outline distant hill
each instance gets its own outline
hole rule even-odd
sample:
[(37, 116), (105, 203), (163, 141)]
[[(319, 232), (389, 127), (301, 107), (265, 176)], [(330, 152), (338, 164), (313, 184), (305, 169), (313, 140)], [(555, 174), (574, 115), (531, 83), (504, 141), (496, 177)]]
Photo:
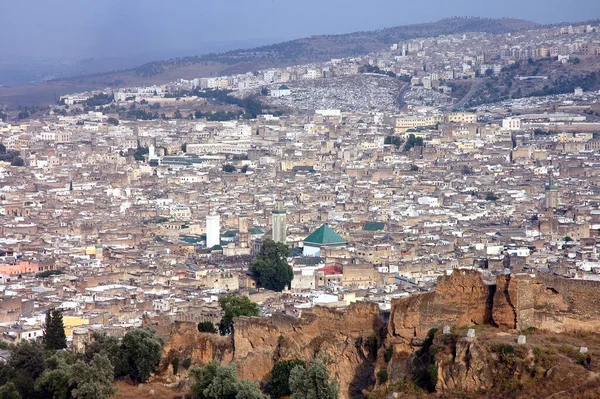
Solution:
[(534, 28), (540, 25), (533, 22), (515, 19), (457, 18), (450, 18), (431, 23), (425, 23), (401, 26), (373, 31), (366, 31), (335, 35), (321, 35), (269, 45), (247, 50), (238, 50), (217, 54), (187, 57), (147, 63), (133, 70), (139, 76), (149, 77), (161, 74), (168, 70), (190, 65), (209, 62), (214, 62), (232, 66), (238, 64), (262, 62), (277, 64), (295, 64), (326, 61), (332, 58), (340, 58), (364, 55), (381, 49), (394, 43), (415, 38), (465, 33), (466, 32), (483, 32), (495, 34), (499, 34)]
[(42, 84), (8, 88), (0, 88), (0, 104), (15, 105), (31, 105), (54, 102), (56, 97), (68, 93), (108, 87), (119, 87), (162, 83), (180, 78), (192, 78), (204, 76), (219, 76), (240, 73), (267, 68), (326, 61), (332, 58), (342, 58), (363, 55), (380, 50), (394, 43), (421, 37), (429, 37), (470, 32), (482, 32), (499, 34), (541, 27), (537, 23), (516, 19), (496, 19), (465, 17), (444, 19), (436, 22), (400, 26), (373, 31), (367, 31), (336, 35), (319, 35), (251, 49), (229, 51), (224, 53), (185, 57), (147, 63), (136, 68), (53, 80)]

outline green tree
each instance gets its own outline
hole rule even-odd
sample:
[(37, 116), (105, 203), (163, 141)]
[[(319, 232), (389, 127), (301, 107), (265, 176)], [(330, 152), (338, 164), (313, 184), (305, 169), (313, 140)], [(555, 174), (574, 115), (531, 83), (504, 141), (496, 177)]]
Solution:
[(305, 368), (305, 361), (298, 359), (290, 359), (276, 362), (271, 371), (271, 375), (268, 384), (269, 392), (273, 398), (279, 398), (285, 396), (289, 396), (291, 392), (289, 383), (291, 370), (298, 366)]
[(217, 334), (218, 332), (213, 323), (209, 321), (205, 321), (203, 322), (199, 322), (198, 325), (198, 331), (200, 332)]
[(110, 336), (106, 334), (102, 334), (95, 332), (92, 336), (91, 342), (87, 343), (83, 357), (86, 362), (91, 362), (96, 354), (102, 354), (108, 357), (115, 368), (121, 366), (120, 345), (118, 338)]
[(55, 350), (67, 348), (67, 342), (63, 321), (62, 311), (55, 309), (51, 309), (46, 314), (46, 319), (43, 339), (45, 347), (48, 349), (53, 349)]
[(22, 399), (22, 397), (13, 382), (7, 382), (6, 384), (0, 387), (0, 399)]
[(250, 269), (259, 286), (272, 290), (280, 292), (290, 285), (293, 278), (293, 271), (291, 267), (287, 262), (288, 246), (282, 243), (278, 243), (266, 238), (255, 260)]
[(136, 382), (145, 382), (156, 368), (160, 362), (163, 344), (163, 340), (155, 334), (154, 330), (147, 328), (139, 328), (125, 334), (121, 343), (119, 353), (119, 361), (118, 372), (117, 376), (127, 376)]
[(411, 164), (411, 171), (416, 172), (419, 170), (419, 167), (413, 164)]
[(220, 367), (216, 361), (210, 361), (207, 365), (201, 368), (195, 367), (191, 369), (189, 374), (194, 382), (191, 386), (191, 390), (194, 398), (199, 399), (204, 399), (208, 398), (204, 394), (204, 390), (208, 387), (215, 377), (217, 370)]
[(339, 391), (335, 382), (329, 382), (330, 372), (322, 361), (314, 359), (310, 361), (307, 369), (301, 366), (294, 367), (290, 373), (290, 386), (292, 399), (338, 399)]
[(463, 165), (462, 170), (461, 168), (461, 173), (464, 175), (472, 175), (473, 173), (473, 169), (472, 167), (467, 165)]
[(56, 399), (70, 399), (73, 386), (71, 380), (73, 359), (70, 353), (58, 351), (51, 356), (47, 358), (45, 362), (46, 368), (43, 374), (38, 379), (36, 382), (36, 389), (51, 396)]
[(222, 335), (230, 334), (233, 323), (233, 318), (241, 316), (259, 316), (259, 309), (258, 305), (245, 296), (238, 296), (234, 294), (230, 294), (219, 298), (219, 303), (222, 309), (223, 315), (219, 325), (219, 330)]
[(257, 384), (253, 382), (245, 380), (241, 380), (235, 384), (236, 394), (235, 399), (265, 399), (267, 398), (261, 391)]
[(0, 154), (5, 154), (6, 152), (6, 146), (4, 144), (0, 143)]
[(119, 120), (113, 117), (111, 117), (107, 119), (107, 123), (116, 126), (118, 126), (120, 122), (119, 121)]
[(23, 341), (15, 346), (7, 363), (11, 380), (14, 384), (22, 397), (27, 399), (39, 397), (39, 393), (35, 391), (35, 381), (41, 376), (45, 369), (44, 358), (44, 350), (43, 346), (36, 342)]
[(73, 398), (82, 399), (107, 399), (116, 393), (116, 389), (112, 386), (114, 379), (114, 368), (108, 357), (97, 353), (89, 364), (79, 360), (72, 366), (70, 383), (77, 387), (72, 392)]
[(487, 192), (486, 195), (485, 200), (488, 201), (495, 201), (499, 199), (499, 197), (495, 194), (492, 192)]
[(235, 172), (236, 169), (235, 166), (234, 166), (230, 164), (224, 164), (222, 168), (223, 171), (229, 173)]
[(11, 162), (11, 166), (22, 167), (26, 164), (25, 163), (23, 159), (19, 156), (18, 156), (14, 158), (13, 159)]
[(245, 173), (244, 174), (248, 171), (249, 166), (248, 165), (244, 165), (241, 169), (241, 173)]
[(238, 382), (237, 377), (237, 370), (234, 364), (230, 364), (226, 366), (218, 367), (213, 379), (203, 392), (206, 399), (235, 399), (236, 395), (236, 386)]

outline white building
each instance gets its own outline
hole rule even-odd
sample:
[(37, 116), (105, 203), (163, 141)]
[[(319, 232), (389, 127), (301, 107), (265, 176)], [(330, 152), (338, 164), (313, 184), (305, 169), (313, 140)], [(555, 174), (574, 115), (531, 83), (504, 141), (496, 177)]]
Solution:
[(212, 248), (216, 245), (220, 245), (220, 217), (217, 213), (213, 211), (206, 216), (206, 244), (208, 248)]

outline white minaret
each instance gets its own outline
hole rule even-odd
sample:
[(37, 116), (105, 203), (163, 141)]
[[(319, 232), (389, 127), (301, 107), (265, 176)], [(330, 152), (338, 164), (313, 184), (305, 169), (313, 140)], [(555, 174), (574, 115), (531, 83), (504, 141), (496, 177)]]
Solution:
[(220, 245), (220, 217), (215, 211), (211, 211), (206, 217), (206, 240), (207, 248), (211, 248), (216, 245)]

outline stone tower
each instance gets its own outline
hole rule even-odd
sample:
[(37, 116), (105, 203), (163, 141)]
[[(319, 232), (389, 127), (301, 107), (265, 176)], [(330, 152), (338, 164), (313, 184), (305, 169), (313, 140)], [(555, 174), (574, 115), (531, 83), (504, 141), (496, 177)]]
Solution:
[(287, 227), (286, 216), (286, 211), (284, 208), (283, 200), (279, 199), (276, 200), (275, 207), (272, 212), (272, 237), (273, 241), (282, 243), (286, 243), (286, 231)]
[(206, 242), (207, 248), (211, 248), (216, 245), (220, 245), (220, 217), (215, 211), (211, 211), (206, 217)]
[(557, 209), (559, 201), (559, 192), (552, 179), (551, 178), (545, 192), (545, 205), (547, 210)]

